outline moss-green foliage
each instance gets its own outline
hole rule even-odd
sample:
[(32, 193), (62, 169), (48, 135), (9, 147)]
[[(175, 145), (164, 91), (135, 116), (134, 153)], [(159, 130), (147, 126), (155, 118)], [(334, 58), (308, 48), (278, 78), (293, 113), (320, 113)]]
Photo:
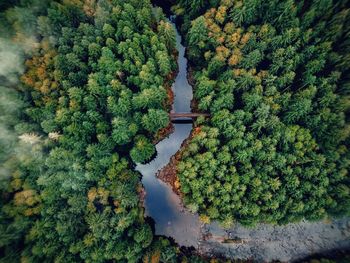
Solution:
[[(19, 262), (20, 256), (19, 250), (23, 248), (23, 239), (29, 232), (39, 217), (41, 209), (40, 187), (36, 182), (40, 173), (42, 170), (44, 161), (42, 151), (46, 149), (49, 143), (38, 136), (25, 132), (34, 127), (22, 121), (23, 115), (23, 111), (26, 106), (23, 102), (21, 97), (15, 90), (0, 86), (0, 147), (0, 216), (0, 256), (2, 262)], [(31, 248), (29, 245), (23, 253), (27, 253)]]
[(194, 96), (198, 103), (198, 109), (212, 114), (210, 120), (199, 120), (193, 139), (183, 153), (182, 159), (178, 166), (180, 183), (186, 204), (196, 208), (202, 216), (219, 220), (226, 224), (235, 221), (250, 225), (258, 222), (285, 223), (305, 219), (316, 220), (329, 215), (343, 215), (349, 213), (350, 204), (349, 175), (349, 97), (350, 93), (348, 76), (350, 64), (349, 53), (349, 16), (348, 1), (291, 1), (229, 1), (223, 0), (211, 9), (208, 2), (206, 13), (188, 24), (188, 12), (184, 11), (184, 28), (188, 27), (187, 42), (189, 46), (188, 54), (194, 67), (195, 88)]
[(134, 147), (130, 150), (130, 155), (132, 159), (135, 163), (144, 163), (150, 159), (155, 153), (156, 152), (155, 147), (145, 136), (139, 136), (135, 138), (135, 143)]
[[(21, 5), (7, 10), (2, 16), (14, 30), (14, 41), (23, 42), (35, 34), (39, 42), (30, 44), (31, 52), (25, 64), (25, 72), (21, 78), (22, 83), (16, 87), (29, 103), (11, 113), (7, 104), (1, 105), (1, 121), (5, 126), (0, 128), (2, 136), (4, 128), (9, 134), (8, 138), (2, 137), (0, 157), (2, 163), (0, 229), (0, 258), (6, 262), (138, 262), (156, 245), (150, 225), (144, 221), (143, 209), (140, 200), (142, 189), (139, 173), (132, 170), (135, 162), (146, 162), (156, 153), (151, 141), (157, 131), (169, 124), (167, 109), (167, 94), (164, 87), (176, 65), (174, 57), (174, 31), (164, 19), (154, 17), (150, 1), (79, 1), (51, 1), (47, 6), (32, 2), (33, 6), (28, 5), (31, 1), (21, 1)], [(166, 243), (162, 257), (172, 262), (178, 256), (174, 246)], [(27, 18), (22, 11), (32, 8)], [(29, 150), (24, 152), (23, 142), (29, 145)], [(16, 104), (17, 100), (9, 98), (10, 102)], [(1, 96), (1, 103), (7, 102)]]

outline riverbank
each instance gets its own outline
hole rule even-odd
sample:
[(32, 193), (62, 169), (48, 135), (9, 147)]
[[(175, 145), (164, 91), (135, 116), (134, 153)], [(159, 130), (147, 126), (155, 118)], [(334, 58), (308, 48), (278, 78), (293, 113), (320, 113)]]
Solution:
[[(179, 54), (177, 50), (174, 50), (172, 56), (177, 65), (177, 66), (176, 70), (170, 73), (167, 77), (164, 83), (164, 87), (167, 93), (167, 99), (164, 104), (164, 109), (165, 107), (169, 113), (172, 109), (172, 105), (174, 104), (174, 96), (175, 98), (174, 92), (172, 88), (172, 86), (178, 73), (178, 58)], [(168, 126), (164, 128), (159, 130), (154, 137), (152, 143), (155, 145), (167, 137), (172, 133), (173, 133), (175, 129), (173, 124), (170, 121)]]
[(192, 134), (193, 130), (192, 129), (190, 136), (184, 141), (182, 143), (179, 150), (172, 156), (171, 157), (169, 163), (161, 169), (157, 171), (156, 176), (159, 179), (171, 187), (172, 191), (179, 196), (179, 197), (182, 201), (182, 198), (180, 188), (180, 184), (179, 180), (177, 176), (177, 165), (179, 161), (181, 158), (181, 154), (183, 150), (187, 145), (191, 139), (193, 135)]
[[(321, 254), (325, 251), (347, 248), (350, 248), (350, 218), (326, 220), (316, 222), (311, 222), (303, 221), (299, 223), (288, 224), (283, 226), (264, 224), (259, 224), (253, 228), (248, 228), (238, 224), (229, 229), (223, 229), (215, 222), (208, 224), (204, 224), (200, 223), (200, 227), (197, 233), (197, 237), (193, 237), (192, 243), (197, 242), (197, 252), (204, 257), (210, 257), (234, 259), (238, 259), (257, 262), (268, 262), (276, 260), (284, 262), (297, 261), (315, 254)], [(167, 165), (157, 173), (157, 177), (168, 184), (178, 196), (181, 201), (176, 203), (185, 211), (182, 202), (181, 195), (177, 181), (176, 168), (177, 164), (180, 159), (182, 149), (186, 146), (191, 137), (190, 137), (183, 142), (179, 151), (172, 157)], [(178, 245), (183, 245), (180, 241)]]
[[(206, 240), (201, 240), (199, 248), (199, 253), (206, 256), (212, 256), (236, 259), (253, 260), (257, 262), (268, 262), (276, 260), (284, 262), (297, 261), (314, 254), (320, 254), (324, 251), (350, 248), (350, 218), (344, 218), (325, 221), (311, 222), (303, 221), (299, 223), (290, 224), (283, 226), (276, 226), (265, 224), (260, 224), (253, 228), (248, 228), (238, 225), (226, 230), (220, 229), (216, 224), (206, 225), (204, 231), (210, 237)], [(224, 238), (235, 240), (238, 242), (222, 243)]]
[[(180, 188), (181, 186), (177, 174), (177, 165), (181, 158), (181, 154), (193, 137), (199, 130), (199, 128), (194, 126), (188, 138), (184, 141), (182, 143), (179, 150), (171, 157), (169, 163), (161, 169), (157, 171), (156, 176), (159, 179), (170, 186), (172, 188), (173, 192), (177, 194), (180, 198), (182, 204), (182, 198)], [(193, 75), (193, 71), (192, 67), (188, 66), (187, 71), (186, 77), (189, 84), (193, 90), (195, 86)], [(197, 107), (198, 103), (193, 97), (190, 103), (191, 112), (199, 112)]]
[[(183, 207), (181, 196), (180, 185), (178, 181), (176, 168), (183, 149), (195, 133), (201, 130), (199, 126), (192, 129), (192, 125), (175, 124), (174, 133), (156, 145), (158, 155), (153, 161), (146, 165), (138, 166), (138, 170), (143, 173), (143, 183), (146, 187), (146, 214), (152, 217), (155, 222), (155, 234), (172, 238), (179, 246), (194, 247), (201, 256), (208, 258), (212, 257), (216, 258), (241, 259), (245, 261), (267, 262), (275, 260), (282, 261), (295, 261), (317, 253), (321, 253), (326, 250), (350, 247), (350, 236), (349, 231), (350, 219), (344, 219), (315, 222), (303, 222), (281, 226), (259, 224), (253, 228), (244, 227), (238, 224), (229, 229), (221, 229), (217, 223), (205, 224), (199, 221), (199, 215), (191, 213)], [(184, 48), (181, 44), (181, 38), (177, 34), (177, 44), (181, 50), (179, 58), (179, 73), (173, 86), (174, 96), (174, 112), (188, 112), (190, 108), (194, 109), (196, 105), (194, 100), (189, 101), (191, 89), (190, 85), (194, 86), (190, 67), (186, 70), (187, 60), (184, 55)]]
[[(170, 187), (155, 176), (158, 170), (165, 166), (169, 163), (171, 157), (180, 149), (181, 145), (190, 135), (192, 128), (192, 123), (187, 124), (174, 124), (174, 132), (156, 144), (156, 149), (157, 155), (152, 161), (146, 164), (138, 164), (136, 168), (142, 175), (142, 183), (146, 192), (144, 200), (145, 215), (151, 217), (155, 223), (155, 234), (172, 238), (181, 246), (198, 248), (198, 243), (200, 235), (200, 229), (201, 225), (197, 215), (192, 214), (184, 209), (178, 195), (174, 193)], [(176, 30), (176, 47), (178, 51), (178, 73), (172, 86), (174, 98), (172, 108), (172, 112), (190, 112), (190, 103), (192, 99), (192, 89), (187, 80), (187, 60), (185, 57), (185, 48), (181, 43), (181, 37)], [(174, 23), (171, 24), (175, 27)]]

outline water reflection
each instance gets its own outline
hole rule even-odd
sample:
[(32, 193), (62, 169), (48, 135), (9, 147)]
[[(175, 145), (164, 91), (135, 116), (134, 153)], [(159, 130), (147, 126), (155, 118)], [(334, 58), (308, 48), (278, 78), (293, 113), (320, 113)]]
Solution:
[[(250, 259), (269, 262), (275, 260), (280, 260), (285, 262), (294, 260), (304, 256), (310, 255), (311, 251), (316, 252), (343, 247), (349, 247), (350, 241), (350, 219), (333, 220), (329, 223), (321, 221), (317, 222), (303, 222), (279, 226), (260, 224), (254, 228), (247, 228), (237, 224), (227, 231), (221, 228), (215, 222), (206, 226), (203, 232), (212, 233), (210, 240), (201, 242), (201, 251), (210, 251), (210, 254), (218, 254), (228, 257), (235, 258)], [(179, 149), (182, 142), (189, 136), (192, 126), (191, 124), (176, 124), (174, 133), (156, 145), (158, 155), (153, 161), (146, 165), (138, 165), (136, 169), (144, 175), (142, 181), (147, 193), (145, 201), (146, 214), (154, 219), (156, 234), (172, 237), (179, 245), (192, 246), (196, 247), (201, 234), (198, 216), (182, 210), (179, 197), (164, 183), (155, 177), (156, 172), (167, 164), (170, 158)], [(185, 49), (181, 44), (181, 37), (177, 33), (177, 47), (179, 51), (179, 73), (173, 86), (175, 97), (173, 108), (175, 112), (189, 112), (192, 95), (192, 89), (186, 79), (187, 61), (184, 55)], [(233, 243), (220, 243), (226, 238), (238, 238), (242, 238), (243, 242)]]
[[(168, 185), (156, 178), (156, 172), (165, 166), (173, 155), (178, 151), (182, 143), (189, 135), (192, 128), (192, 124), (174, 124), (175, 131), (169, 137), (160, 142), (156, 145), (157, 157), (149, 163), (144, 165), (139, 165), (135, 168), (143, 174), (142, 182), (146, 191), (145, 204), (146, 210), (146, 214), (154, 219), (156, 234), (170, 236), (181, 245), (192, 246), (196, 246), (200, 230), (200, 226), (197, 215), (194, 215), (182, 209), (179, 197), (174, 193)], [(178, 60), (179, 72), (172, 87), (175, 96), (174, 98), (173, 111), (178, 112), (191, 112), (190, 103), (192, 99), (192, 89), (187, 80), (187, 60), (185, 57), (185, 48), (181, 43), (181, 37), (177, 31), (174, 24), (172, 24), (176, 31), (176, 46), (179, 52)]]

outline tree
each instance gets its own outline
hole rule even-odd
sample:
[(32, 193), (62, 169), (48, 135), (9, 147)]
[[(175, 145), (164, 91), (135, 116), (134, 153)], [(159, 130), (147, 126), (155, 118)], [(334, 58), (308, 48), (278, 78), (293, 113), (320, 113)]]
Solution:
[[(194, 97), (198, 109), (208, 111), (211, 115), (210, 120), (199, 119), (196, 123), (197, 127), (191, 138), (182, 151), (178, 165), (178, 175), (185, 204), (197, 210), (206, 219), (217, 219), (223, 223), (231, 217), (243, 224), (253, 225), (258, 222), (285, 223), (305, 218), (314, 220), (343, 211), (348, 193), (342, 186), (336, 195), (333, 190), (347, 180), (340, 168), (350, 166), (344, 160), (349, 154), (343, 142), (344, 138), (348, 138), (348, 120), (344, 117), (348, 110), (339, 109), (340, 98), (346, 93), (343, 84), (349, 81), (338, 74), (347, 72), (348, 68), (343, 66), (346, 59), (345, 51), (348, 44), (344, 29), (347, 11), (342, 4), (333, 6), (331, 1), (297, 5), (292, 1), (274, 1), (259, 6), (255, 0), (241, 2), (223, 1), (215, 3), (215, 8), (208, 8), (204, 13), (188, 14), (191, 2), (183, 0), (176, 8), (183, 17), (184, 24), (182, 28), (189, 44), (189, 58), (192, 66), (195, 86)], [(219, 134), (213, 137), (209, 134), (212, 128), (218, 128)], [(334, 33), (324, 34), (326, 25), (330, 25)], [(310, 200), (316, 196), (318, 201)], [(337, 194), (345, 196), (339, 199)], [(214, 191), (221, 186), (220, 191)]]
[(169, 124), (169, 117), (167, 113), (163, 110), (149, 109), (147, 113), (142, 118), (142, 124), (145, 129), (150, 132), (157, 132), (159, 129), (164, 128)]
[(114, 37), (115, 31), (113, 27), (112, 25), (111, 27), (111, 25), (107, 23), (103, 25), (103, 29), (102, 30), (105, 38), (110, 38)]
[(113, 126), (112, 137), (115, 143), (119, 145), (122, 145), (127, 143), (131, 141), (131, 137), (132, 135), (129, 130), (128, 122), (125, 118), (119, 117), (115, 117), (117, 118), (113, 119)]
[(160, 72), (162, 76), (166, 76), (170, 73), (171, 69), (171, 66), (169, 57), (167, 53), (162, 51), (157, 51), (156, 56), (159, 69)]
[(140, 135), (135, 137), (134, 142), (134, 146), (131, 150), (130, 152), (130, 156), (135, 163), (145, 163), (145, 162), (150, 160), (150, 158), (154, 155), (156, 151), (154, 145), (144, 136)]
[(164, 22), (164, 20), (161, 20), (158, 25), (158, 29), (157, 27), (158, 32), (161, 37), (164, 37), (165, 43), (168, 49), (168, 50), (173, 51), (171, 50), (175, 49), (176, 40), (176, 36), (175, 31), (172, 25), (168, 22)]
[[(31, 49), (26, 55), (25, 72), (21, 79), (23, 85), (15, 85), (26, 103), (22, 104), (5, 96), (0, 99), (1, 130), (6, 140), (0, 140), (1, 171), (5, 171), (6, 175), (0, 183), (1, 200), (0, 219), (0, 231), (5, 234), (0, 238), (2, 259), (6, 261), (47, 262), (82, 262), (126, 261), (138, 262), (145, 253), (152, 250), (159, 238), (154, 237), (149, 224), (145, 222), (140, 200), (141, 187), (139, 174), (134, 171), (132, 162), (146, 162), (155, 154), (154, 139), (160, 137), (155, 132), (169, 124), (168, 116), (165, 110), (168, 104), (166, 91), (162, 86), (169, 85), (176, 65), (173, 52), (175, 37), (173, 29), (162, 16), (156, 25), (152, 18), (152, 7), (149, 1), (84, 1), (38, 1), (24, 0), (12, 3), (19, 5), (0, 16), (1, 20), (6, 19), (7, 28), (17, 30), (8, 35), (21, 46)], [(177, 250), (168, 249), (169, 244), (160, 244), (159, 251), (164, 251), (164, 259), (175, 261)], [(38, 43), (29, 43), (26, 34), (34, 36)], [(22, 105), (18, 110), (14, 105)], [(10, 112), (9, 116), (1, 116)]]
[(134, 233), (134, 238), (136, 242), (142, 244), (142, 245), (144, 248), (148, 247), (151, 243), (153, 238), (153, 234), (151, 229), (149, 225), (144, 225), (139, 229), (137, 229), (135, 235)]
[(138, 109), (161, 108), (165, 101), (167, 96), (166, 91), (163, 87), (158, 87), (160, 88), (152, 87), (154, 88), (150, 88), (142, 90), (139, 94), (135, 94), (132, 100), (134, 108)]
[(189, 32), (188, 33), (188, 40), (190, 48), (190, 54), (192, 57), (192, 59), (201, 59), (201, 55), (200, 51), (206, 48), (207, 48), (208, 34), (208, 30), (206, 24), (205, 18), (202, 16), (192, 22), (192, 26)]

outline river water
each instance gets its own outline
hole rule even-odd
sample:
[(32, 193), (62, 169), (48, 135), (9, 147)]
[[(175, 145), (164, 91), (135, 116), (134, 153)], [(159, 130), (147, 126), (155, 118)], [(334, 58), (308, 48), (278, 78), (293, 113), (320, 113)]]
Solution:
[[(348, 218), (311, 222), (302, 221), (298, 223), (281, 226), (260, 224), (253, 228), (247, 228), (238, 224), (234, 225), (231, 229), (224, 230), (215, 223), (203, 226), (196, 215), (189, 212), (182, 207), (180, 198), (172, 190), (168, 185), (156, 178), (156, 173), (168, 163), (170, 159), (179, 149), (182, 143), (189, 136), (193, 124), (175, 124), (174, 132), (156, 145), (157, 157), (149, 163), (144, 165), (137, 165), (136, 169), (142, 174), (142, 182), (146, 192), (145, 203), (146, 215), (152, 217), (155, 222), (155, 234), (173, 238), (181, 246), (193, 246), (203, 254), (210, 256), (214, 255), (238, 259), (252, 259), (258, 262), (265, 262), (274, 260), (291, 261), (316, 253), (320, 253), (329, 250), (350, 247), (350, 219)], [(172, 23), (176, 31), (176, 42), (179, 53), (178, 60), (179, 72), (172, 87), (175, 96), (173, 107), (173, 112), (191, 112), (190, 104), (192, 97), (192, 89), (187, 80), (187, 60), (185, 56), (185, 48), (181, 43), (181, 37)], [(224, 243), (224, 239), (242, 239), (237, 243)], [(209, 234), (209, 239), (203, 241), (202, 233)]]
[[(157, 154), (156, 158), (149, 163), (144, 165), (138, 164), (136, 168), (143, 176), (142, 182), (146, 192), (145, 202), (146, 214), (154, 219), (155, 223), (155, 231), (157, 235), (163, 235), (174, 238), (179, 244), (187, 246), (196, 246), (200, 233), (200, 223), (197, 215), (192, 214), (182, 208), (179, 196), (175, 194), (169, 186), (156, 177), (156, 172), (168, 164), (171, 157), (179, 150), (182, 143), (190, 134), (192, 128), (192, 124), (174, 124), (174, 131), (171, 135), (160, 142), (156, 146)], [(172, 87), (174, 94), (173, 111), (178, 113), (183, 112), (191, 112), (190, 104), (192, 99), (192, 88), (188, 82), (187, 77), (187, 60), (185, 56), (185, 48), (181, 43), (181, 37), (176, 29), (175, 24), (171, 22), (176, 31), (176, 46), (179, 53), (178, 58), (178, 74)]]

